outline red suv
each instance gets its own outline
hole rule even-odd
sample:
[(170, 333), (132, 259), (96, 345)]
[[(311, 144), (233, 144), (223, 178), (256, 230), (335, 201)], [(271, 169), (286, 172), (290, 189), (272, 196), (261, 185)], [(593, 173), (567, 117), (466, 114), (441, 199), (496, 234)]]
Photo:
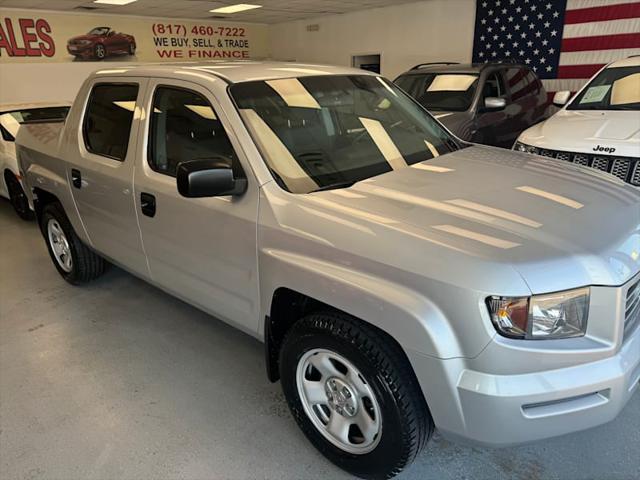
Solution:
[(69, 53), (77, 58), (92, 59), (102, 60), (108, 56), (122, 54), (134, 55), (136, 50), (136, 43), (135, 38), (131, 35), (116, 32), (109, 27), (98, 27), (93, 29), (85, 35), (76, 36), (68, 40), (67, 49)]

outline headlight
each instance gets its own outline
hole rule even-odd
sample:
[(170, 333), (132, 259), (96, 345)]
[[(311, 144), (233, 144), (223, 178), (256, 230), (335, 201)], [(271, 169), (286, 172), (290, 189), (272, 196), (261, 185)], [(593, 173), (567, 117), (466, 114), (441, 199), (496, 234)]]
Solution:
[(540, 150), (536, 147), (522, 143), (523, 142), (516, 141), (513, 147), (513, 151), (514, 150), (526, 153), (537, 154)]
[(83, 45), (82, 46), (88, 45), (92, 43), (90, 40), (80, 40), (76, 43), (79, 45)]
[(488, 297), (487, 303), (493, 324), (499, 333), (510, 338), (529, 339), (565, 338), (581, 336), (586, 332), (590, 292), (589, 287), (573, 290), (529, 297)]

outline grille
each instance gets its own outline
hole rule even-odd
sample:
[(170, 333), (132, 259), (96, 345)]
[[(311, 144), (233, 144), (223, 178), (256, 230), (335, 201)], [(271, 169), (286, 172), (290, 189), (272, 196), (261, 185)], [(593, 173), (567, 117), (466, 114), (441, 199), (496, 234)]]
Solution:
[(640, 185), (640, 161), (635, 163), (635, 167), (633, 170), (633, 174), (632, 174), (630, 182), (635, 185)]
[(577, 153), (536, 148), (533, 152), (545, 157), (554, 158), (559, 160), (571, 162), (579, 165), (588, 166), (601, 171), (607, 172), (626, 182), (636, 186), (640, 186), (640, 159), (628, 157), (621, 157), (601, 155), (594, 155), (583, 153)]
[(580, 154), (576, 154), (573, 159), (574, 163), (586, 166), (590, 165), (589, 164), (589, 157), (586, 155)]
[(608, 159), (601, 157), (594, 157), (591, 167), (596, 169), (604, 171), (608, 171), (609, 163)]
[(628, 289), (626, 297), (625, 314), (624, 337), (630, 334), (638, 324), (640, 321), (640, 281), (638, 281)]
[(630, 169), (631, 163), (630, 159), (615, 159), (611, 170), (611, 174), (612, 174), (624, 181), (627, 177)]

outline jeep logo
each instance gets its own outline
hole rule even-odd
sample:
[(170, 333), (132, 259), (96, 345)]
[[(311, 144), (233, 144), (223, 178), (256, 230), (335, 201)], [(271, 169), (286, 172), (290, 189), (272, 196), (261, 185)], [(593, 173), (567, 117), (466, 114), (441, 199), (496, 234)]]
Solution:
[(617, 150), (613, 147), (604, 147), (600, 145), (598, 145), (592, 149), (595, 152), (603, 152), (612, 154)]

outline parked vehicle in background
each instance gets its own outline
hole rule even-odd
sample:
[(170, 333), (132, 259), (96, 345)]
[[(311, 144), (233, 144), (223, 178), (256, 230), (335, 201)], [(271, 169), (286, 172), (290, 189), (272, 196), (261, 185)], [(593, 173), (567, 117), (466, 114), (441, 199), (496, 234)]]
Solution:
[(514, 145), (515, 150), (542, 155), (607, 172), (635, 186), (640, 186), (640, 55), (611, 63), (597, 73), (577, 94), (570, 102), (571, 93), (567, 91), (556, 92), (553, 103), (564, 108), (546, 121), (523, 132)]
[(640, 191), (610, 178), (522, 153), (460, 142), (395, 85), (376, 74), (345, 68), (267, 62), (131, 66), (94, 73), (84, 84), (59, 135), (45, 141), (32, 126), (20, 130), (17, 153), (54, 266), (69, 283), (80, 284), (100, 276), (108, 260), (264, 341), (268, 378), (280, 381), (293, 417), (313, 445), (338, 466), (364, 478), (389, 478), (413, 461), (437, 426), (445, 436), (496, 446), (538, 440), (598, 425), (615, 418), (637, 389), (640, 375)]
[(78, 58), (101, 60), (111, 55), (135, 55), (136, 49), (136, 42), (134, 36), (116, 32), (109, 27), (96, 27), (86, 34), (74, 37), (68, 40), (67, 47), (68, 52)]
[(29, 104), (10, 104), (0, 105), (0, 171), (2, 175), (0, 182), (0, 195), (10, 200), (17, 214), (22, 218), (26, 220), (33, 218), (33, 213), (23, 188), (22, 181), (16, 157), (15, 138), (21, 125), (29, 123), (64, 121), (71, 104), (50, 103), (31, 103)]
[(509, 63), (489, 63), (465, 65), (449, 62), (419, 64), (409, 71), (399, 76), (394, 82), (427, 109), (454, 134), (466, 141), (510, 148), (515, 140), (522, 131), (550, 116), (547, 94), (541, 82), (533, 71), (524, 65)]

